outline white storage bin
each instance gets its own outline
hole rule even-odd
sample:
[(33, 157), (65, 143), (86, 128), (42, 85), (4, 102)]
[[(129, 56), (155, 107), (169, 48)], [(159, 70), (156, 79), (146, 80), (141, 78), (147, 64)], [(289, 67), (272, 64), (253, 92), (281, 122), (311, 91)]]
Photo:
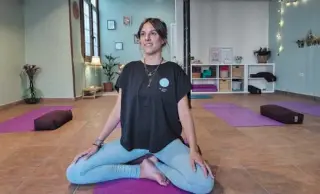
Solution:
[(241, 90), (241, 88), (242, 82), (240, 81), (232, 81), (232, 89), (233, 91), (237, 91)]

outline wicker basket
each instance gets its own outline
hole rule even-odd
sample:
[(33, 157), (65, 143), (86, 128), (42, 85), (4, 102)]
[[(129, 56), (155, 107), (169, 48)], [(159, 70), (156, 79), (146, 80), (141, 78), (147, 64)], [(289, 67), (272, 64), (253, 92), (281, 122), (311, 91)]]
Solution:
[(257, 55), (257, 59), (258, 63), (267, 63), (268, 59), (269, 59), (269, 55)]

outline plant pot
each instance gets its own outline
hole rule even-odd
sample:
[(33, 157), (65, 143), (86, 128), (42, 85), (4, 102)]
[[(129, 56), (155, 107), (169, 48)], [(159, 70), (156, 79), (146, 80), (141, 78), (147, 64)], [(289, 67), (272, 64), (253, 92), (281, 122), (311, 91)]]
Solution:
[(36, 104), (40, 102), (40, 98), (25, 98), (24, 100), (26, 104)]
[(234, 61), (238, 64), (241, 64), (242, 63), (242, 59), (237, 59)]
[(113, 83), (111, 82), (105, 82), (107, 83), (103, 83), (104, 87), (104, 92), (109, 92), (113, 91)]
[(267, 55), (257, 55), (257, 59), (258, 63), (267, 63), (269, 56)]

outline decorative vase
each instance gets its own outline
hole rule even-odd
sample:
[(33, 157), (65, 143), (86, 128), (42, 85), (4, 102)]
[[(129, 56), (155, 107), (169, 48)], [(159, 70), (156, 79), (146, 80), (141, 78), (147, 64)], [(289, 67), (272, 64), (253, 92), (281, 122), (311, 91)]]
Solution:
[[(35, 88), (34, 84), (34, 80), (37, 73), (39, 72), (40, 68), (35, 65), (25, 64), (23, 67), (22, 73), (27, 76), (27, 77), (29, 81), (29, 87), (25, 90), (23, 98), (26, 104), (35, 104), (40, 102), (40, 95), (36, 93), (39, 91)], [(19, 75), (22, 76), (22, 75), (23, 74)]]
[(34, 80), (33, 76), (30, 76), (29, 79), (29, 83), (28, 94), (26, 95), (24, 99), (25, 103), (30, 104), (36, 104), (40, 102), (40, 98), (37, 97), (36, 88), (35, 90), (34, 84)]

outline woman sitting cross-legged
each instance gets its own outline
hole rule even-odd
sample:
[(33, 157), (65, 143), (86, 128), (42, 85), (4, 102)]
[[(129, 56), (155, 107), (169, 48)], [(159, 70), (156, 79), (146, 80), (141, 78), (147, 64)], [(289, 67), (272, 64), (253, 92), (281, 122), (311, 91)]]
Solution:
[[(144, 55), (142, 60), (129, 62), (123, 69), (117, 83), (119, 90), (117, 101), (100, 135), (90, 148), (77, 156), (67, 169), (66, 176), (71, 183), (78, 184), (92, 184), (124, 178), (149, 179), (157, 182), (165, 187), (170, 182), (180, 189), (194, 193), (210, 193), (214, 186), (214, 179), (209, 167), (200, 154), (197, 144), (193, 120), (188, 106), (187, 95), (191, 88), (191, 84), (189, 78), (178, 64), (170, 61), (165, 61), (162, 56), (162, 48), (167, 44), (167, 25), (158, 18), (147, 18), (141, 25), (137, 34)], [(115, 128), (120, 121), (122, 128), (120, 139), (103, 143)], [(139, 164), (131, 166), (127, 163), (150, 153), (151, 157), (145, 159)], [(189, 146), (185, 145), (181, 137), (183, 132), (188, 141)]]

